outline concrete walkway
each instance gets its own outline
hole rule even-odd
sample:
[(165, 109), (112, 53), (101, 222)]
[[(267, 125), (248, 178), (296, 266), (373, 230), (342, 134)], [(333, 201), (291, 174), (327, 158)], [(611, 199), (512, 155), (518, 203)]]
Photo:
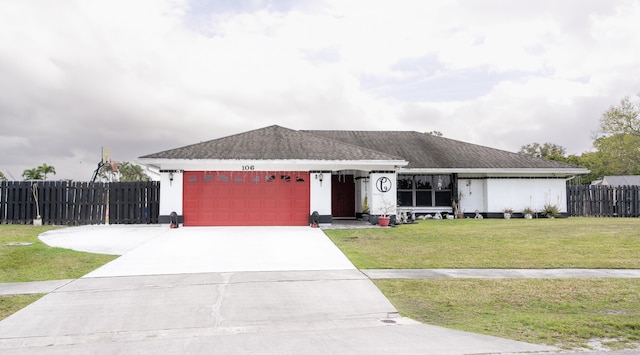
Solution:
[(5, 283), (0, 283), (0, 296), (27, 294), (31, 294), (50, 293), (74, 281), (74, 279), (67, 279), (63, 280), (57, 280), (43, 281), (27, 282)]
[[(640, 278), (640, 270), (636, 269), (363, 269), (359, 271), (370, 279), (435, 279), (458, 278), (482, 278), (486, 279), (499, 278)], [(70, 283), (73, 279), (60, 280), (10, 283), (0, 283), (0, 295), (36, 294), (41, 293), (50, 293)]]
[(367, 269), (361, 271), (371, 279), (429, 279), (452, 278), (484, 278), (488, 279), (493, 278), (640, 278), (640, 270), (636, 269)]

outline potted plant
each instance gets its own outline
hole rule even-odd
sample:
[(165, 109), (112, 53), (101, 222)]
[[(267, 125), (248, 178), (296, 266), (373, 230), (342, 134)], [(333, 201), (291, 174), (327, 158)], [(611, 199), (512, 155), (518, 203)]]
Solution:
[(535, 212), (531, 207), (525, 207), (523, 210), (524, 218), (527, 219), (532, 219)]
[(560, 214), (559, 206), (548, 203), (543, 206), (542, 213), (545, 217), (550, 218), (554, 218)]
[(368, 204), (368, 197), (369, 196), (365, 195), (362, 207), (362, 214), (361, 216), (362, 220), (368, 221), (369, 219), (369, 214), (370, 208)]
[(381, 200), (383, 205), (381, 206), (380, 210), (382, 213), (378, 217), (378, 223), (381, 227), (385, 227), (389, 226), (390, 222), (390, 215), (396, 211), (396, 207), (389, 203), (385, 200), (383, 195), (381, 195)]
[(380, 226), (381, 227), (388, 227), (390, 223), (390, 216), (386, 215), (381, 215), (379, 216), (378, 217), (378, 223)]
[(509, 207), (503, 209), (504, 219), (509, 219), (511, 218), (513, 213), (513, 209)]

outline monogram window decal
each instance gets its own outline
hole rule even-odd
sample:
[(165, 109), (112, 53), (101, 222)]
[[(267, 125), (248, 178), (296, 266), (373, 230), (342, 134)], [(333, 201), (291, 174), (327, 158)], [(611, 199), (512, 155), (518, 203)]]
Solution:
[(387, 177), (379, 177), (376, 182), (376, 186), (377, 190), (383, 193), (384, 193), (388, 192), (391, 188), (392, 184), (390, 179)]

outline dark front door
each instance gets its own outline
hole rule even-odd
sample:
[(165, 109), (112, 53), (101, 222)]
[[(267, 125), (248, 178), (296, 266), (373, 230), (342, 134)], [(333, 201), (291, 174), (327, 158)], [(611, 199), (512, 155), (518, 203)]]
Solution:
[(332, 217), (346, 217), (355, 218), (355, 187), (353, 175), (332, 175)]

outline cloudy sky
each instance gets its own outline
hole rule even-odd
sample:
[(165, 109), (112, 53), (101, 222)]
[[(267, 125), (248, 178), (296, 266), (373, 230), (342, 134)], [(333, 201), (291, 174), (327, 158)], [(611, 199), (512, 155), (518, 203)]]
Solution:
[(102, 146), (111, 147), (113, 160), (133, 162), (139, 156), (275, 124), (294, 129), (387, 130), (441, 131), (445, 137), (512, 151), (533, 142), (560, 144), (575, 155), (591, 149), (592, 132), (596, 131), (602, 112), (625, 96), (634, 96), (640, 92), (640, 0), (547, 0), (525, 1), (493, 0), (427, 1), (271, 0), (77, 0), (4, 0), (0, 2), (0, 172), (19, 180), (24, 170), (46, 163), (57, 168), (56, 179), (88, 180), (99, 161)]

